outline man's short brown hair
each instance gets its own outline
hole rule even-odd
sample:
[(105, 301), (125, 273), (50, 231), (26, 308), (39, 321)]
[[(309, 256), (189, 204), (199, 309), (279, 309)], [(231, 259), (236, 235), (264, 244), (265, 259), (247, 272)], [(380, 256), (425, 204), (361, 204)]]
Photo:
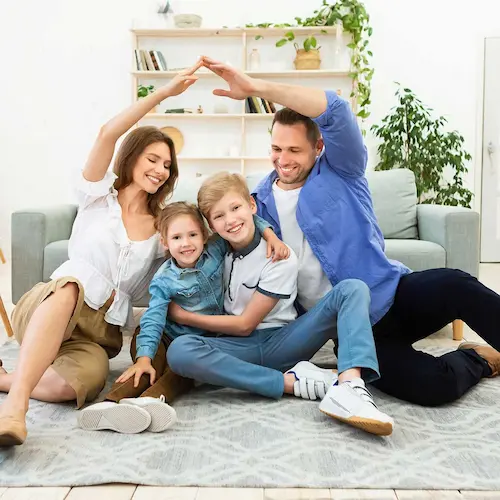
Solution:
[(209, 235), (207, 226), (201, 213), (197, 206), (193, 204), (185, 202), (173, 202), (162, 209), (156, 220), (156, 228), (160, 233), (161, 237), (165, 240), (167, 239), (168, 226), (173, 222), (174, 219), (180, 216), (190, 216), (195, 222), (199, 224), (203, 237), (204, 241), (207, 241)]
[(317, 125), (312, 119), (288, 108), (282, 108), (275, 113), (272, 124), (272, 128), (276, 122), (283, 125), (294, 125), (301, 122), (305, 128), (308, 141), (315, 147), (319, 139), (321, 138), (321, 134)]
[(204, 181), (198, 193), (198, 206), (205, 217), (209, 220), (209, 214), (214, 205), (219, 201), (230, 191), (234, 191), (243, 197), (246, 201), (251, 202), (251, 196), (246, 181), (242, 175), (235, 173), (231, 173), (226, 171), (215, 174)]

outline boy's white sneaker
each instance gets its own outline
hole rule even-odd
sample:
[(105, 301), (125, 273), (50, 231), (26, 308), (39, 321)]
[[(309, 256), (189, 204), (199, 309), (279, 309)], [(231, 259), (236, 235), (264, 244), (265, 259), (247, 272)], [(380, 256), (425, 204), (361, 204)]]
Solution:
[(165, 398), (163, 395), (158, 398), (149, 397), (127, 398), (120, 400), (119, 405), (134, 405), (147, 411), (151, 417), (151, 422), (147, 430), (153, 432), (160, 432), (164, 431), (170, 427), (177, 421), (176, 410), (165, 402)]
[(322, 402), (319, 406), (320, 411), (332, 417), (373, 434), (385, 436), (392, 434), (394, 423), (393, 419), (379, 410), (375, 404), (372, 396), (365, 386), (364, 382), (360, 377), (353, 380), (331, 386)]
[(78, 425), (85, 430), (112, 430), (116, 432), (127, 434), (132, 434), (139, 433), (147, 429), (151, 422), (151, 415), (144, 409), (133, 405), (119, 404), (112, 402), (101, 402), (90, 406), (81, 410), (77, 416)]
[(301, 361), (285, 373), (293, 373), (296, 379), (294, 386), (294, 396), (310, 400), (323, 399), (329, 388), (337, 379), (337, 374), (331, 370), (320, 368), (308, 361)]

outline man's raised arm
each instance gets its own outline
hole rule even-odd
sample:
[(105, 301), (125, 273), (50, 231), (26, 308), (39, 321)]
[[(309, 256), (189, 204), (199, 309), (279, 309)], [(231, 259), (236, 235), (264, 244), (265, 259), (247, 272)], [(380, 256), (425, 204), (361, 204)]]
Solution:
[(305, 116), (312, 118), (318, 124), (325, 146), (325, 156), (328, 166), (346, 177), (359, 177), (364, 175), (367, 161), (367, 151), (355, 116), (350, 108), (348, 102), (338, 97), (335, 92), (316, 89), (295, 85), (283, 84), (252, 78), (241, 71), (231, 66), (206, 57), (202, 57), (203, 64), (226, 81), (230, 89), (216, 89), (212, 92), (216, 95), (242, 100), (250, 96), (257, 96), (289, 108)]

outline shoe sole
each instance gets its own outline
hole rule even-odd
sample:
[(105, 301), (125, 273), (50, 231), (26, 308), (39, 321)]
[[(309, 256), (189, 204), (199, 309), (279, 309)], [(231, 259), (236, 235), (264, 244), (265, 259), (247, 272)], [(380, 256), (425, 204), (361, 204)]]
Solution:
[(393, 433), (393, 425), (388, 422), (384, 422), (376, 420), (358, 417), (352, 417), (346, 418), (335, 415), (324, 410), (320, 409), (323, 413), (333, 418), (365, 431), (369, 433), (381, 436), (387, 436)]
[(136, 406), (128, 405), (118, 405), (102, 409), (94, 409), (90, 408), (83, 410), (79, 413), (77, 418), (80, 428), (87, 430), (110, 430), (125, 434), (134, 434), (139, 433), (147, 429), (151, 422), (151, 418), (148, 412)]
[[(137, 407), (141, 408), (147, 411), (151, 417), (151, 422), (147, 430), (151, 432), (162, 432), (174, 425), (177, 419), (176, 413), (174, 409), (164, 403), (158, 402), (152, 402), (141, 406), (137, 405)], [(133, 405), (134, 404), (125, 402), (125, 404), (129, 404)]]
[(6, 432), (1, 435), (0, 436), (0, 447), (4, 447), (20, 445), (23, 444), (25, 439), (15, 434)]
[[(475, 342), (463, 342), (458, 346), (457, 350), (475, 350), (476, 347), (490, 347), (486, 344), (483, 344)], [(488, 378), (494, 378), (498, 376), (500, 372), (493, 370), (492, 366), (488, 363), (491, 369), (492, 373)]]

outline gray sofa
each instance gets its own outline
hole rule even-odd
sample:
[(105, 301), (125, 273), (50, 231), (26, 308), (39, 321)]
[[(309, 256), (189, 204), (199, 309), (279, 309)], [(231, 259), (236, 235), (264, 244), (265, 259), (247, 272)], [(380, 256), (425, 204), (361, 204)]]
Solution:
[[(415, 271), (439, 267), (445, 267), (461, 269), (477, 277), (479, 262), (479, 215), (474, 211), (459, 207), (417, 205), (416, 190), (414, 175), (410, 170), (400, 169), (391, 171), (369, 172), (368, 179), (373, 198), (375, 211), (385, 239), (387, 256), (402, 262)], [(76, 205), (63, 205), (40, 209), (26, 209), (12, 213), (12, 299), (14, 303), (37, 282), (48, 280), (51, 274), (67, 257), (67, 243), (77, 211)], [(181, 179), (172, 200), (186, 200), (195, 201), (199, 185), (204, 180), (204, 176), (193, 179)], [(262, 178), (264, 174), (254, 174), (246, 177), (251, 189)], [(147, 304), (135, 304), (142, 307)]]

